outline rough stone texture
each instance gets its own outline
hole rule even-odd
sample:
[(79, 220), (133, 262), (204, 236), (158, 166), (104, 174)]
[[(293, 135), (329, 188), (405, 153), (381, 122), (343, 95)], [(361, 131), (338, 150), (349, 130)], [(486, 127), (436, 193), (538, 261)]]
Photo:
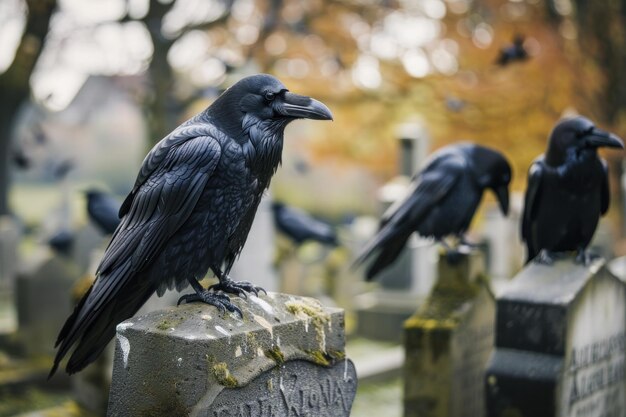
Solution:
[(626, 415), (626, 391), (624, 362), (626, 347), (626, 286), (606, 269), (604, 260), (598, 259), (587, 267), (575, 264), (570, 260), (561, 260), (550, 266), (530, 263), (510, 284), (497, 299), (496, 348), (490, 359), (486, 376), (488, 416), (553, 417), (605, 417)]
[(108, 412), (108, 417), (135, 416), (240, 416), (238, 407), (243, 407), (244, 416), (300, 416), (312, 408), (319, 407), (312, 415), (327, 416), (348, 416), (356, 388), (356, 375), (351, 361), (347, 360), (344, 353), (345, 335), (343, 310), (323, 307), (314, 299), (274, 293), (258, 297), (252, 296), (247, 299), (231, 298), (243, 310), (243, 320), (234, 314), (220, 315), (216, 308), (202, 303), (194, 303), (151, 313), (125, 321), (117, 327), (115, 360)]
[(493, 329), (495, 317), (495, 303), (484, 274), (484, 258), (480, 252), (476, 251), (463, 255), (458, 263), (450, 264), (443, 256), (439, 263), (439, 278), (428, 300), (405, 324), (405, 346), (406, 358), (404, 372), (404, 416), (409, 417), (455, 417), (466, 416), (479, 417), (484, 414), (484, 392), (482, 383), (484, 371), (493, 343)]

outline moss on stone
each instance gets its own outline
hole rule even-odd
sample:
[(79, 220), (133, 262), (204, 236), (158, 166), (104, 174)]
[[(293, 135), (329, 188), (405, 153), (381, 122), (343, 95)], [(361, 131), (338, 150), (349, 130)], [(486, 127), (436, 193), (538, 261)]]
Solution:
[(311, 360), (315, 363), (322, 366), (326, 366), (327, 367), (331, 365), (331, 363), (328, 355), (320, 350), (307, 350), (305, 351)]
[(221, 362), (213, 365), (212, 370), (213, 375), (216, 379), (219, 384), (229, 388), (234, 388), (239, 386), (237, 379), (233, 376), (231, 374), (225, 362)]
[(316, 331), (316, 339), (321, 349), (325, 348), (325, 340), (324, 325), (330, 321), (330, 315), (324, 312), (321, 305), (311, 302), (306, 299), (295, 301), (289, 301), (284, 304), (288, 312), (300, 318), (310, 319)]
[(158, 323), (156, 327), (158, 330), (165, 331), (175, 327), (179, 325), (183, 322), (185, 321), (185, 317), (178, 315), (167, 315), (163, 320)]
[(333, 350), (328, 350), (327, 353), (330, 356), (334, 359), (336, 360), (340, 360), (345, 359), (346, 356), (345, 351)]
[(273, 347), (264, 351), (265, 356), (273, 360), (279, 365), (283, 364), (285, 362), (285, 358), (284, 355), (278, 346), (273, 346)]

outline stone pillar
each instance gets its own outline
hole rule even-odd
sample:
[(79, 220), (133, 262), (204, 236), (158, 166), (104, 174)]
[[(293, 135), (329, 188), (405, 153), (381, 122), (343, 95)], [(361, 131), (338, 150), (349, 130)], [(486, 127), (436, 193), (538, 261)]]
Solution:
[(480, 417), (484, 415), (483, 374), (493, 343), (493, 330), (495, 314), (495, 303), (484, 274), (485, 264), (482, 253), (475, 251), (460, 255), (461, 259), (452, 264), (442, 255), (439, 264), (439, 277), (430, 296), (415, 314), (404, 323), (406, 357), (404, 371), (404, 417), (459, 417), (463, 416)]
[(598, 259), (586, 267), (567, 260), (561, 260), (550, 266), (531, 263), (516, 276), (497, 298), (496, 338), (495, 349), (490, 359), (485, 379), (489, 417), (517, 416), (522, 417), (605, 417), (626, 415), (625, 353), (626, 349), (626, 286), (608, 271), (604, 260)]
[(118, 325), (113, 377), (107, 416), (112, 417), (149, 415), (153, 417), (166, 416), (208, 416), (213, 417), (306, 415), (324, 417), (349, 416), (357, 382), (353, 364), (344, 354), (345, 335), (343, 310), (322, 307), (316, 299), (272, 293), (259, 297), (249, 296), (247, 300), (236, 298), (231, 300), (243, 310), (243, 320), (233, 314), (222, 315), (214, 307), (201, 303), (192, 303), (133, 318)]

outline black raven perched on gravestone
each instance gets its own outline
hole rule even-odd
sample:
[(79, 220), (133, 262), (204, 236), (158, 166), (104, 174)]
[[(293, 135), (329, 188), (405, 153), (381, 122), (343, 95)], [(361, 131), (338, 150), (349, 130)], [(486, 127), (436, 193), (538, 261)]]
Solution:
[(578, 116), (560, 121), (551, 132), (546, 153), (540, 156), (534, 161), (529, 169), (524, 211), (522, 220), (521, 235), (527, 246), (527, 262), (534, 259), (542, 263), (552, 264), (553, 252), (578, 251), (576, 261), (587, 264), (590, 258), (586, 250), (592, 238), (601, 215), (605, 214), (608, 209), (610, 200), (607, 165), (605, 161), (598, 157), (597, 151), (599, 147), (623, 148), (623, 143), (617, 136), (599, 129), (587, 118)]
[(378, 232), (368, 243), (357, 258), (353, 265), (357, 265), (374, 255), (375, 259), (366, 272), (367, 279), (371, 280), (376, 274), (389, 265), (398, 257), (411, 234), (415, 231), (424, 237), (432, 237), (440, 241), (447, 236), (454, 235), (462, 238), (468, 228), (486, 188), (492, 189), (496, 195), (503, 213), (508, 214), (508, 186), (511, 179), (511, 167), (502, 154), (486, 147), (473, 144), (460, 144), (445, 147), (433, 154), (422, 171), (414, 176), (407, 196), (393, 204), (382, 217)]
[(84, 192), (87, 199), (87, 211), (89, 219), (98, 226), (98, 227), (103, 233), (108, 235), (114, 233), (121, 220), (118, 215), (120, 204), (115, 198), (102, 191), (95, 189), (89, 189)]
[[(77, 344), (65, 368), (68, 373), (75, 373), (96, 359), (114, 335), (116, 325), (134, 314), (155, 291), (160, 295), (172, 287), (180, 290), (191, 284), (196, 293), (181, 297), (180, 302), (201, 301), (215, 306), (222, 311), (241, 312), (225, 293), (243, 295), (247, 292), (257, 293), (261, 289), (248, 282), (232, 281), (228, 274), (246, 240), (261, 198), (281, 160), (284, 128), (292, 121), (301, 118), (324, 120), (333, 119), (330, 110), (319, 101), (290, 92), (279, 80), (269, 75), (255, 75), (240, 80), (221, 95), (205, 110), (180, 126), (154, 146), (145, 158), (133, 188), (120, 209), (121, 222), (114, 234), (98, 269), (95, 282), (80, 301), (61, 330), (56, 344), (59, 348), (50, 375), (54, 373), (63, 357)], [(205, 290), (198, 282), (211, 269), (220, 282)]]
[(278, 230), (284, 234), (297, 244), (299, 245), (307, 241), (315, 241), (326, 245), (337, 246), (338, 244), (336, 232), (331, 225), (316, 219), (305, 212), (296, 208), (288, 206), (280, 202), (273, 202), (272, 207), (274, 222)]

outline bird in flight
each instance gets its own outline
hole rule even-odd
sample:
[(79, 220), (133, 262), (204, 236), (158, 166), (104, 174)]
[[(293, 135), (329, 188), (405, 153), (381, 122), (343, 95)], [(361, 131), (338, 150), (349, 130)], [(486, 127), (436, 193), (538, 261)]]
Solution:
[[(221, 310), (242, 313), (230, 300), (228, 294), (243, 295), (247, 292), (257, 293), (261, 289), (248, 282), (233, 281), (228, 274), (246, 240), (261, 198), (281, 160), (284, 130), (287, 124), (296, 119), (332, 120), (332, 114), (324, 104), (312, 98), (292, 93), (278, 79), (269, 75), (261, 74), (244, 78), (225, 91), (206, 109), (177, 128), (154, 146), (144, 160), (133, 188), (120, 208), (121, 222), (114, 233), (97, 271), (94, 283), (80, 301), (60, 331), (56, 344), (58, 349), (50, 375), (54, 374), (60, 362), (72, 346), (76, 345), (66, 365), (69, 374), (79, 371), (97, 358), (114, 335), (116, 325), (134, 314), (156, 290), (160, 296), (168, 289), (182, 290), (190, 284), (195, 293), (182, 296), (178, 303), (200, 301), (214, 306)], [(206, 289), (198, 282), (210, 269), (220, 281)]]
[(371, 280), (375, 275), (388, 266), (399, 256), (406, 242), (414, 231), (424, 237), (432, 237), (443, 243), (445, 237), (453, 235), (463, 240), (463, 235), (468, 229), (485, 189), (491, 189), (496, 194), (502, 213), (507, 215), (509, 201), (508, 188), (511, 178), (511, 167), (502, 154), (486, 147), (473, 144), (460, 144), (445, 147), (431, 156), (424, 169), (413, 177), (407, 196), (391, 205), (381, 218), (378, 233), (365, 245), (353, 265), (359, 265), (372, 256), (376, 258), (368, 268), (366, 274), (367, 280)]
[(560, 121), (551, 132), (546, 152), (535, 160), (529, 169), (521, 231), (522, 239), (527, 245), (527, 262), (535, 258), (537, 262), (549, 264), (553, 262), (554, 252), (578, 251), (576, 261), (587, 265), (592, 256), (586, 251), (596, 229), (599, 218), (608, 211), (610, 199), (607, 163), (598, 156), (597, 149), (601, 147), (624, 148), (623, 142), (616, 135), (599, 129), (588, 119), (580, 116)]

